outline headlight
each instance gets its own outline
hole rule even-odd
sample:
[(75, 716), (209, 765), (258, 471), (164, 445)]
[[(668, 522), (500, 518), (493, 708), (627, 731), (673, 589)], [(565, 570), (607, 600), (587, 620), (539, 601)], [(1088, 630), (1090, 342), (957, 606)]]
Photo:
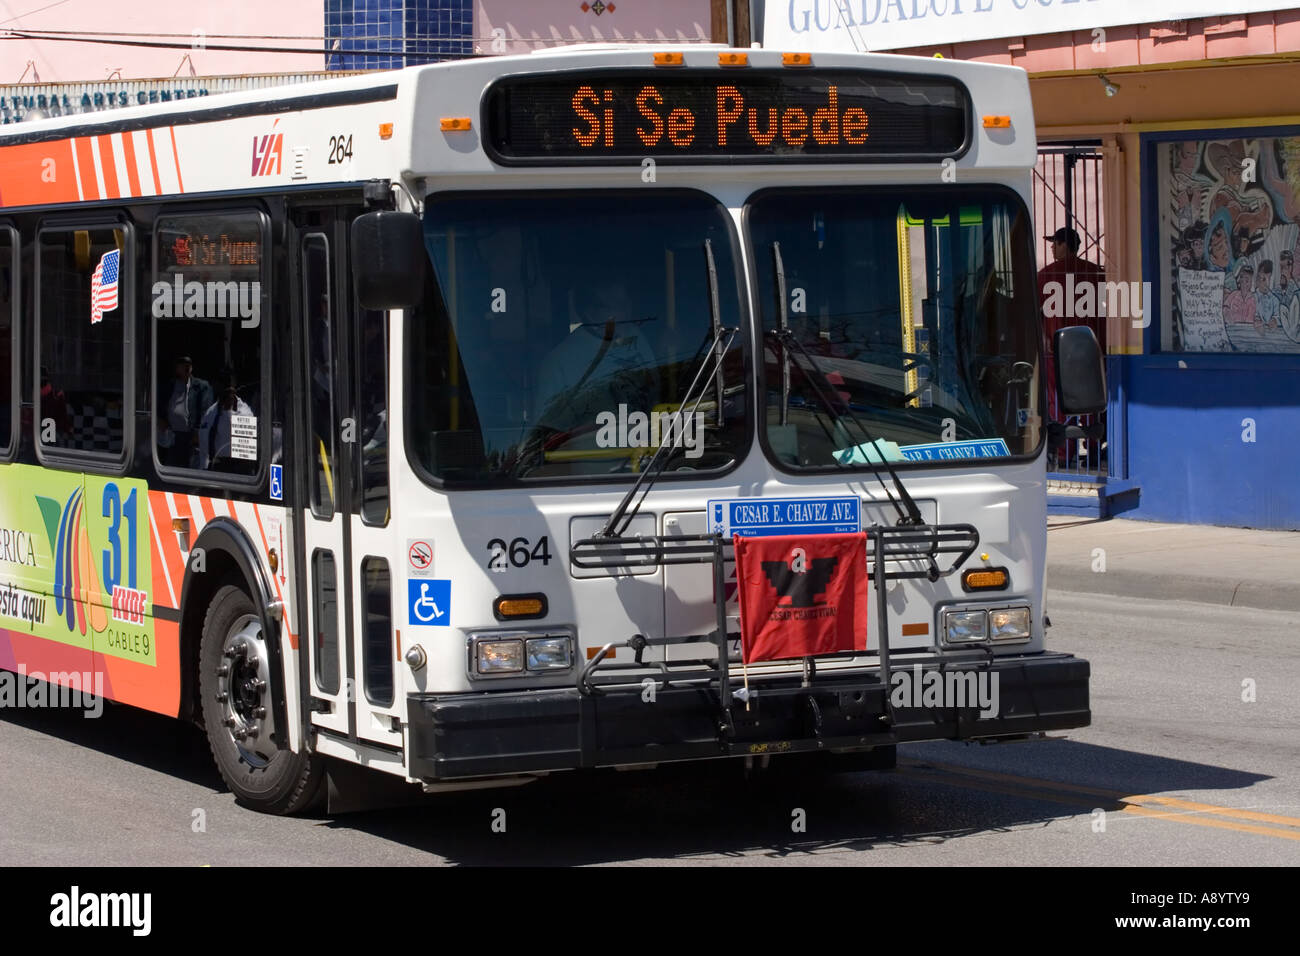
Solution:
[(950, 643), (981, 642), (987, 640), (987, 612), (982, 609), (975, 610), (962, 609), (958, 610), (949, 610), (944, 612), (945, 640)]
[(548, 637), (527, 640), (526, 645), (527, 668), (531, 671), (566, 669), (571, 665), (570, 641), (568, 637)]
[(1031, 637), (1030, 622), (1030, 610), (1027, 606), (995, 609), (989, 612), (990, 635), (993, 641), (1018, 640), (1027, 640)]
[(523, 671), (524, 655), (524, 642), (520, 640), (504, 640), (500, 641), (480, 641), (477, 645), (477, 671), (481, 674), (497, 674)]
[(534, 629), (484, 631), (468, 635), (467, 664), (470, 678), (518, 677), (531, 674), (553, 676), (574, 666), (575, 656), (575, 635), (567, 628)]

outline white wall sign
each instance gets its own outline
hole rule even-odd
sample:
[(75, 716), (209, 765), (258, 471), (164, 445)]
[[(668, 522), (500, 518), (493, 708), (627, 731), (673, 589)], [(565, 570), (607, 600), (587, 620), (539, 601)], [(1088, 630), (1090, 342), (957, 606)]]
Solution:
[(1007, 37), (1037, 35), (1140, 23), (1154, 23), (1203, 17), (1238, 16), (1250, 13), (1292, 8), (1295, 4), (1266, 0), (1238, 0), (1230, 5), (1216, 0), (1037, 0), (766, 0), (762, 42), (765, 47), (798, 51), (867, 52)]

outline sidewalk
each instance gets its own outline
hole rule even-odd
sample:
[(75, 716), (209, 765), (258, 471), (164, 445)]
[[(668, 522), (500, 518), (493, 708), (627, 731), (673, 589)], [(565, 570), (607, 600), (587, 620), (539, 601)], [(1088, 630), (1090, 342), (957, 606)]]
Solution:
[[(1282, 610), (1300, 611), (1300, 532), (1270, 531), (1112, 519), (1100, 522), (1068, 516), (1052, 516), (1048, 518), (1047, 585), (1049, 589)], [(1094, 570), (1095, 561), (1100, 566), (1101, 555), (1094, 555), (1094, 549), (1104, 549), (1104, 571)]]

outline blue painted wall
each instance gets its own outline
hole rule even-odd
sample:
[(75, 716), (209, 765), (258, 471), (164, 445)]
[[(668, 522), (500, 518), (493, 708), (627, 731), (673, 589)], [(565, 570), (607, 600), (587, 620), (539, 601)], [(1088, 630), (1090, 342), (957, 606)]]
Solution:
[[(1123, 516), (1153, 520), (1277, 529), (1300, 529), (1300, 359), (1284, 356), (1172, 353), (1152, 355), (1112, 357), (1111, 362), (1123, 363), (1127, 397), (1127, 460), (1129, 476), (1141, 486), (1138, 507)], [(1242, 441), (1247, 417), (1255, 421), (1255, 442)]]

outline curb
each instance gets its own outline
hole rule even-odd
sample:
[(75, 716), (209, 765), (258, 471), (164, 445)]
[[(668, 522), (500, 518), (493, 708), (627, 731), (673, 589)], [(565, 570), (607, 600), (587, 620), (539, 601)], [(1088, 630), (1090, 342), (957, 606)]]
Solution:
[(1055, 565), (1049, 563), (1046, 574), (1048, 591), (1055, 590), (1126, 597), (1181, 601), (1267, 610), (1300, 612), (1300, 580), (1288, 586), (1275, 581), (1252, 579), (1233, 579), (1160, 573), (1148, 571), (1111, 569), (1105, 572), (1093, 572), (1089, 566)]

